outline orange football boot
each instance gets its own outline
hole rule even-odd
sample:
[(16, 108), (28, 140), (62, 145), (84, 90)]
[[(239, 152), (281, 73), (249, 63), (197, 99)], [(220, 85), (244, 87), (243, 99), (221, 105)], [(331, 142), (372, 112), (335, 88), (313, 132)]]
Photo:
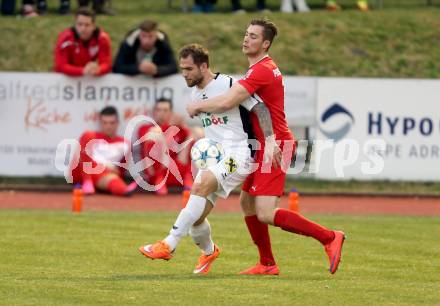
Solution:
[(155, 243), (143, 246), (140, 247), (139, 250), (143, 255), (151, 259), (159, 259), (170, 260), (173, 256), (169, 246), (168, 245), (165, 241), (159, 241)]
[(220, 250), (217, 245), (214, 244), (214, 251), (212, 254), (208, 255), (204, 255), (204, 253), (199, 257), (198, 262), (193, 272), (195, 274), (206, 274), (208, 273), (210, 269), (212, 264), (219, 255), (220, 254)]
[(325, 252), (327, 253), (329, 260), (330, 266), (329, 271), (332, 275), (333, 274), (337, 271), (341, 258), (342, 252), (342, 248), (344, 241), (346, 237), (343, 231), (334, 231), (334, 233), (335, 237), (333, 241), (325, 245)]
[(260, 264), (262, 263), (257, 263), (256, 265), (246, 270), (240, 272), (239, 274), (242, 275), (279, 275), (279, 269), (277, 265), (267, 266)]

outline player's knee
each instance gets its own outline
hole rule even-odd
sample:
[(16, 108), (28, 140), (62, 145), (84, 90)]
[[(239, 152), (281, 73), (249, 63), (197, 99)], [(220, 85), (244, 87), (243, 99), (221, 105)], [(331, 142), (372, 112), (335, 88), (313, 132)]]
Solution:
[(269, 209), (257, 209), (256, 212), (257, 217), (260, 222), (267, 224), (273, 224), (274, 215), (274, 211)]
[(209, 187), (207, 183), (205, 182), (196, 182), (198, 183), (194, 183), (192, 187), (191, 194), (200, 196), (205, 197), (209, 194)]
[(218, 184), (217, 180), (213, 174), (209, 172), (206, 172), (201, 176), (197, 178), (193, 185), (192, 189), (191, 194), (196, 195), (203, 197), (207, 197), (210, 194), (218, 189)]

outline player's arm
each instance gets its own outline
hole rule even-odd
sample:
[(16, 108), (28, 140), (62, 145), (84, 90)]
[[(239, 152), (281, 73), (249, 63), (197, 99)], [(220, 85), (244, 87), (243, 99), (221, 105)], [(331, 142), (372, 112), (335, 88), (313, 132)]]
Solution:
[(221, 113), (237, 106), (244, 101), (250, 97), (250, 95), (244, 87), (238, 83), (234, 83), (230, 89), (224, 94), (205, 100), (202, 102), (194, 102), (187, 105), (187, 111), (190, 117), (197, 115), (202, 112), (211, 113)]
[(266, 106), (263, 102), (258, 102), (251, 110), (258, 119), (259, 125), (263, 133), (265, 139), (264, 150), (264, 161), (266, 162), (272, 159), (272, 164), (276, 169), (281, 163), (281, 159), (282, 153), (276, 142), (275, 135), (273, 131), (273, 127), (270, 112)]
[(69, 49), (72, 44), (72, 42), (67, 39), (62, 35), (60, 35), (54, 53), (54, 71), (62, 73), (72, 76), (83, 76), (83, 67), (74, 66), (69, 63)]

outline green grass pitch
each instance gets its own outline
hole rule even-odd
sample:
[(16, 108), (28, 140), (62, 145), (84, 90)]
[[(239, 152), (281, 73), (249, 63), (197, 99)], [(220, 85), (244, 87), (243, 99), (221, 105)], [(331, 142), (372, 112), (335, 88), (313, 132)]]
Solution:
[(392, 217), (309, 216), (328, 227), (345, 229), (348, 236), (344, 249), (343, 261), (337, 274), (332, 277), (327, 271), (327, 261), (322, 247), (312, 239), (296, 236), (274, 228), (271, 231), (274, 252), (281, 268), (281, 275), (277, 277), (238, 276), (237, 272), (257, 262), (257, 252), (252, 244), (240, 214), (213, 214), (210, 219), (215, 240), (223, 250), (208, 276), (195, 276), (191, 274), (199, 253), (189, 236), (182, 242), (174, 258), (170, 262), (148, 260), (138, 253), (137, 247), (145, 242), (153, 242), (165, 236), (175, 217), (176, 213), (141, 213), (87, 212), (76, 216), (66, 212), (28, 211), (5, 211), (0, 211), (0, 305), (303, 305), (440, 305), (440, 224), (438, 218)]

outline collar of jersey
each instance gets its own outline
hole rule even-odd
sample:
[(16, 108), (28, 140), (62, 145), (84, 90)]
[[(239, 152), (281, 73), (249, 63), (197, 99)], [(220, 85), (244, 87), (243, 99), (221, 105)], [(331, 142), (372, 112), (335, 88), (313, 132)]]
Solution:
[(265, 54), (262, 58), (250, 66), (248, 67), (250, 68), (262, 61), (266, 58), (270, 56), (267, 54)]
[(217, 80), (217, 79), (221, 73), (220, 72), (216, 72), (214, 78), (202, 89), (198, 89), (203, 92), (204, 91), (206, 90), (211, 83), (213, 83), (213, 81)]

